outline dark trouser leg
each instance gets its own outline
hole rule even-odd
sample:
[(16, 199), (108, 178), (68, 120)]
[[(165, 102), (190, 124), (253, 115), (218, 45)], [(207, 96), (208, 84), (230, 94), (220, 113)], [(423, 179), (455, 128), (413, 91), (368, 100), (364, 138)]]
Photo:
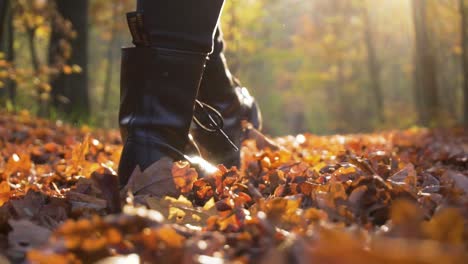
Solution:
[(210, 53), (213, 45), (213, 37), (223, 4), (224, 0), (137, 0), (137, 9), (144, 14), (145, 25), (153, 45), (156, 45), (161, 48), (175, 49)]
[(211, 101), (217, 98), (235, 95), (234, 90), (235, 84), (234, 79), (228, 67), (224, 53), (224, 48), (225, 46), (222, 32), (220, 27), (218, 26), (215, 33), (213, 51), (209, 56), (206, 66), (206, 69), (200, 86), (199, 99), (203, 101)]

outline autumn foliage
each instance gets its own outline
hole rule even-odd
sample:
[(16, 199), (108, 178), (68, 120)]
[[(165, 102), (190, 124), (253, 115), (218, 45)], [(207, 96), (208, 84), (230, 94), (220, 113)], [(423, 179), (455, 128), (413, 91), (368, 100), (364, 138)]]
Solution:
[[(92, 131), (86, 127), (74, 128), (60, 122), (53, 122), (32, 118), (27, 111), (15, 116), (2, 113), (0, 122), (0, 261), (18, 261), (25, 257), (31, 263), (87, 263), (99, 261), (131, 263), (226, 263), (346, 263), (465, 263), (468, 259), (468, 139), (465, 131), (458, 129), (440, 131), (417, 129), (363, 135), (329, 136), (302, 135), (277, 138), (273, 144), (254, 132), (242, 147), (243, 163), (240, 169), (218, 166), (218, 172), (202, 178), (185, 163), (173, 163), (168, 168), (168, 177), (181, 195), (177, 197), (153, 197), (142, 192), (131, 195), (120, 191), (114, 172), (120, 153), (120, 138), (117, 131)], [(151, 175), (149, 169), (137, 173)]]

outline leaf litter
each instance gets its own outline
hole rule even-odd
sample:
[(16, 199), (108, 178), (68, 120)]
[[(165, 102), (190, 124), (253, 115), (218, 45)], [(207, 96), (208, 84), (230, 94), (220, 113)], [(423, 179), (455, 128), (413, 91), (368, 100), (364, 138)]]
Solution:
[[(187, 163), (164, 161), (143, 171), (137, 167), (125, 189), (120, 191), (115, 171), (121, 150), (118, 131), (91, 130), (87, 127), (75, 128), (62, 123), (33, 118), (24, 112), (17, 115), (1, 114), (0, 122), (0, 262), (57, 263), (300, 263), (467, 263), (468, 256), (468, 136), (463, 129), (437, 130), (413, 129), (372, 134), (321, 136), (308, 134), (269, 139), (247, 126), (247, 140), (243, 143), (241, 168), (229, 168), (219, 165), (218, 171), (202, 178)], [(160, 182), (147, 181), (159, 175)], [(164, 196), (161, 186), (172, 196)]]

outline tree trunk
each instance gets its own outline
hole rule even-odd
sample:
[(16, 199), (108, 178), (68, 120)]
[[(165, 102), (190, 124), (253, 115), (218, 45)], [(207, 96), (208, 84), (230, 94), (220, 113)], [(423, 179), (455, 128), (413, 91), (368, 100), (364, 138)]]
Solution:
[[(13, 17), (12, 4), (10, 0), (0, 0), (0, 52), (4, 53), (6, 60), (10, 62), (14, 62), (14, 53), (13, 44), (14, 38)], [(0, 98), (3, 102), (7, 103), (8, 101), (14, 106), (16, 94), (16, 82), (8, 78), (6, 78), (1, 81), (4, 83), (4, 87), (0, 91)]]
[(437, 76), (435, 60), (432, 47), (429, 40), (429, 35), (426, 20), (426, 0), (412, 0), (413, 18), (415, 34), (414, 80), (415, 100), (419, 116), (419, 120), (421, 124), (427, 126), (433, 124), (438, 120), (439, 114), (439, 104), (437, 82)]
[[(36, 28), (30, 28), (26, 30), (28, 45), (31, 58), (31, 63), (33, 67), (34, 75), (34, 77), (39, 78), (40, 72), (40, 63), (36, 46), (35, 44)], [(38, 86), (36, 86), (36, 92), (38, 97), (37, 100), (39, 109), (37, 114), (42, 117), (46, 117), (47, 115), (47, 107), (48, 103), (47, 98), (43, 98), (40, 90)]]
[(108, 116), (110, 96), (113, 77), (114, 56), (114, 52), (117, 40), (117, 22), (118, 16), (117, 7), (118, 3), (112, 3), (113, 8), (112, 12), (113, 16), (111, 27), (111, 38), (109, 42), (109, 46), (107, 52), (107, 59), (106, 74), (104, 86), (104, 91), (102, 101), (102, 108), (101, 106), (103, 120), (102, 122), (106, 128), (110, 125)]
[[(73, 28), (76, 32), (76, 37), (71, 42), (72, 54), (67, 64), (72, 65), (78, 65), (82, 68), (80, 73), (67, 74), (61, 74), (51, 82), (52, 88), (52, 96), (55, 107), (65, 112), (73, 121), (86, 120), (89, 116), (88, 76), (87, 70), (88, 62), (88, 0), (71, 1), (69, 0), (56, 0), (58, 10), (64, 19), (68, 20), (72, 23)], [(58, 41), (63, 38), (62, 33), (56, 28), (52, 28), (51, 43), (49, 58), (49, 62), (52, 64), (57, 63)]]
[(292, 133), (295, 134), (307, 132), (306, 119), (305, 115), (303, 111), (299, 111), (291, 113), (291, 123)]
[(5, 30), (5, 27), (3, 26), (6, 21), (5, 19), (7, 14), (9, 10), (9, 0), (0, 0), (0, 22), (2, 26), (0, 26), (0, 38), (3, 39), (3, 34)]
[(465, 127), (468, 127), (468, 23), (467, 17), (466, 6), (463, 0), (459, 0), (459, 6), (461, 17), (461, 28), (462, 50), (462, 62), (463, 84), (464, 101), (463, 104), (463, 113), (464, 117), (463, 122)]
[(384, 108), (383, 106), (384, 102), (382, 90), (380, 80), (380, 67), (377, 56), (374, 43), (373, 36), (373, 31), (371, 27), (370, 17), (369, 16), (368, 7), (364, 5), (362, 12), (363, 12), (364, 30), (364, 38), (366, 47), (367, 57), (367, 63), (372, 92), (374, 96), (375, 107), (377, 114), (378, 119), (382, 124), (385, 120), (384, 115)]

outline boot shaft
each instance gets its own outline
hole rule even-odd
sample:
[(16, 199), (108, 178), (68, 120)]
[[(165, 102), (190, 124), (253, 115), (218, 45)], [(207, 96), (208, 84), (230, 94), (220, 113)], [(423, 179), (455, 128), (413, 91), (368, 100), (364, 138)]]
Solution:
[(121, 86), (121, 99), (119, 115), (119, 122), (124, 140), (133, 133), (147, 133), (180, 150), (185, 146), (194, 108), (194, 104), (206, 60), (206, 55), (199, 53), (142, 47), (132, 47), (122, 49)]

